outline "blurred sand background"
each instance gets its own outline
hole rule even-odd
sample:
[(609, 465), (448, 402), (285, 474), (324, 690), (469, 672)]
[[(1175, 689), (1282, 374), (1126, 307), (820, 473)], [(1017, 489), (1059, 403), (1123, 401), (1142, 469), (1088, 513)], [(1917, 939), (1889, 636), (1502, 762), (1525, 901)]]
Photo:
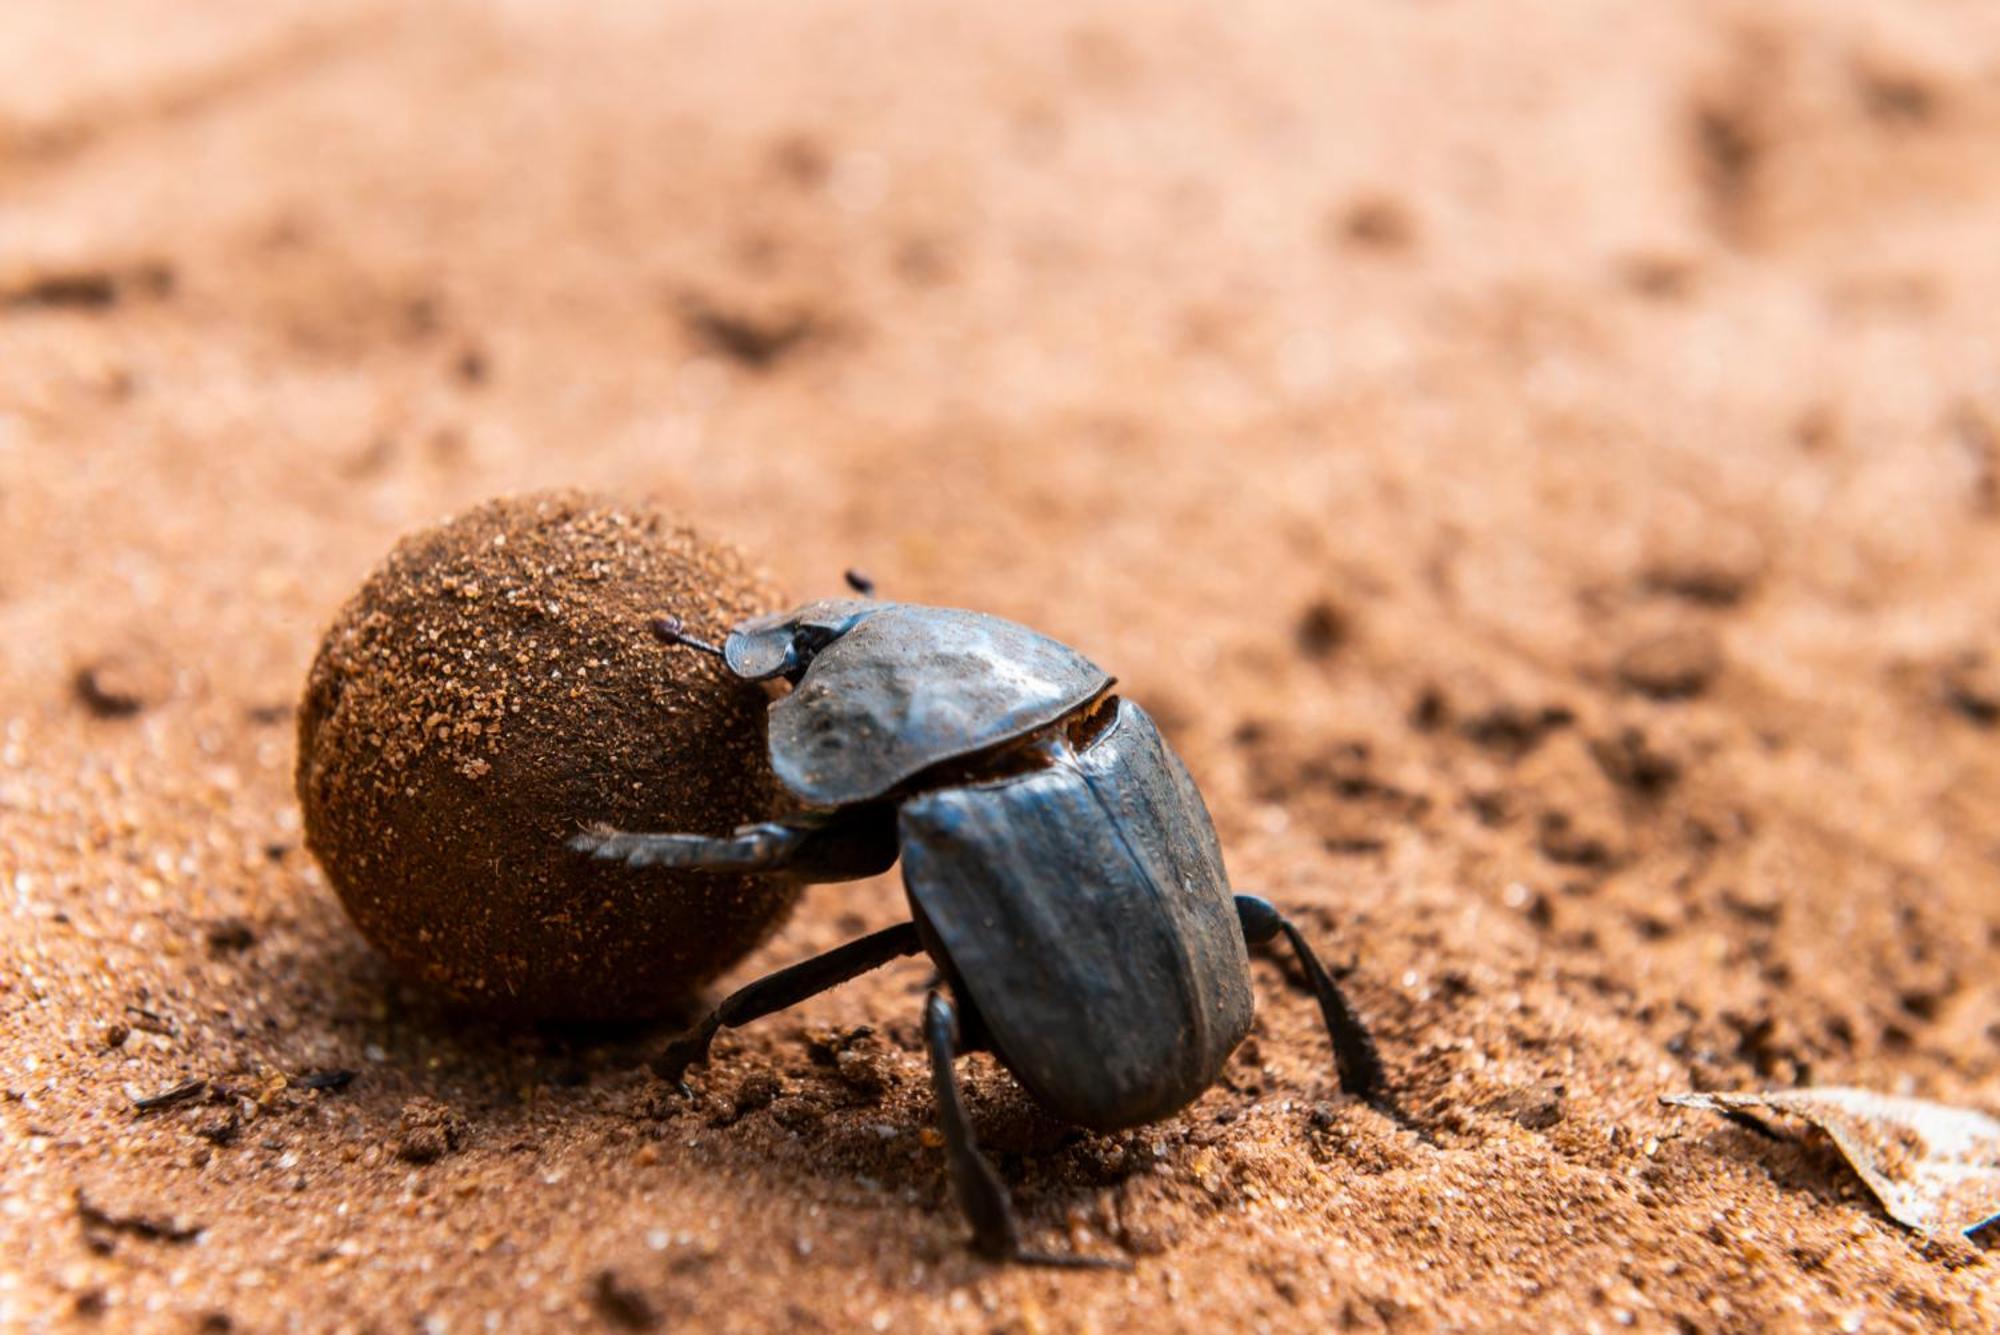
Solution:
[[(0, 12), (0, 1266), (0, 1325), (160, 1329), (1339, 1329), (1993, 1329), (2000, 1309), (1989, 1253), (1921, 1242), (1885, 1219), (1829, 1154), (1656, 1105), (1674, 1090), (1849, 1082), (2000, 1111), (2000, 10), (1974, 0), (1921, 3), (904, 3), (349, 4), (26, 0)], [(694, 1108), (661, 1097), (638, 1064), (657, 1034), (507, 1033), (453, 1020), (393, 980), (347, 925), (298, 842), (290, 711), (320, 630), (397, 535), (492, 494), (564, 483), (657, 500), (745, 548), (802, 596), (861, 566), (893, 594), (1030, 620), (1112, 668), (1169, 730), (1207, 791), (1237, 882), (1297, 909), (1350, 983), (1433, 1147), (1337, 1096), (1311, 1001), (1258, 962), (1259, 1027), (1219, 1088), (1170, 1124), (1093, 1138), (1047, 1123), (984, 1057), (967, 1064), (976, 1112), (1039, 1242), (1134, 1254), (1132, 1276), (999, 1272), (970, 1258), (943, 1184), (916, 1026), (924, 969), (894, 968), (725, 1041)], [(818, 890), (736, 982), (903, 915), (892, 880)], [(140, 1116), (130, 1101), (194, 1077), (226, 1093)]]

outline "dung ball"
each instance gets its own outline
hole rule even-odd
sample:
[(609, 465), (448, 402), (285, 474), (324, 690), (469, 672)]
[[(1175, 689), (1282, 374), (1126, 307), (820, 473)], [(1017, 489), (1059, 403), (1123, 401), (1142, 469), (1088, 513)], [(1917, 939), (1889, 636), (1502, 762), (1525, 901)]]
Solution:
[(797, 886), (767, 877), (629, 868), (575, 854), (565, 841), (594, 821), (626, 829), (722, 833), (772, 815), (779, 794), (765, 755), (766, 696), (705, 655), (662, 645), (646, 629), (651, 618), (670, 614), (708, 638), (778, 602), (738, 554), (655, 512), (567, 491), (494, 500), (400, 542), (338, 615), (312, 663), (299, 716), (297, 784), (308, 844), (359, 930), (399, 969), (481, 1015), (593, 1022), (641, 1020), (670, 1012), (767, 937), (794, 906)]

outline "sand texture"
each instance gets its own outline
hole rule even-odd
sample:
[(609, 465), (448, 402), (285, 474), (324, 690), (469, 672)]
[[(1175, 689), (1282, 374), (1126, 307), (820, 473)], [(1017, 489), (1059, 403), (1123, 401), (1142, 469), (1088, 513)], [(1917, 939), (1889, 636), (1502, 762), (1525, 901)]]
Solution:
[[(1887, 1219), (1833, 1151), (1658, 1103), (1673, 1092), (1840, 1084), (2000, 1111), (2000, 9), (1973, 1), (1032, 3), (390, 3), (76, 0), (0, 8), (0, 1327), (162, 1330), (1994, 1330), (2000, 1315), (1992, 1252), (1917, 1237)], [(944, 1182), (917, 1025), (927, 969), (902, 963), (722, 1041), (686, 1103), (643, 1066), (673, 1026), (515, 1029), (456, 1017), (368, 948), (305, 848), (293, 785), (297, 703), (321, 635), (398, 538), (489, 497), (560, 485), (658, 506), (737, 548), (796, 596), (835, 595), (853, 565), (895, 597), (992, 610), (1073, 642), (1157, 718), (1205, 789), (1236, 882), (1295, 911), (1371, 1021), (1418, 1135), (1338, 1095), (1317, 1014), (1288, 963), (1253, 959), (1256, 1026), (1215, 1090), (1166, 1124), (1094, 1137), (1047, 1120), (987, 1057), (964, 1063), (972, 1110), (1038, 1246), (1128, 1254), (1131, 1275), (998, 1271), (970, 1257)], [(816, 889), (724, 987), (903, 918), (895, 878)]]

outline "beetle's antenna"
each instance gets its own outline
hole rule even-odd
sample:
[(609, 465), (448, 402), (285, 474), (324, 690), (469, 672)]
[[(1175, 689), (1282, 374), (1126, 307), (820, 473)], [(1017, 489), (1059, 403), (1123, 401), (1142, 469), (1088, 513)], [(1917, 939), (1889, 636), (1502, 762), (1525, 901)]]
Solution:
[(865, 598), (873, 598), (876, 591), (875, 581), (865, 573), (857, 569), (850, 568), (843, 573), (845, 581), (853, 591)]
[(726, 661), (723, 650), (708, 642), (687, 634), (680, 618), (668, 615), (655, 618), (650, 624), (652, 631), (663, 643), (673, 646), (688, 647)]

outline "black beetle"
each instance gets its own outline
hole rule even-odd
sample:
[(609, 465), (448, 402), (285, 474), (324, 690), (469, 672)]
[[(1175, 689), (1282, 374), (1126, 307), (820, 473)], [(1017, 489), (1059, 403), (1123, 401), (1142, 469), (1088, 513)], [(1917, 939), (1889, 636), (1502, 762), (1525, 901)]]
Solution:
[(733, 994), (657, 1059), (654, 1070), (676, 1082), (705, 1057), (716, 1032), (773, 1013), (899, 957), (927, 952), (941, 975), (926, 1001), (924, 1029), (952, 1178), (980, 1254), (999, 1260), (1065, 1265), (1124, 1264), (1024, 1250), (1005, 1188), (976, 1145), (952, 1064), (959, 1053), (988, 1048), (1052, 1114), (1097, 1131), (1117, 1130), (1169, 1117), (1207, 1090), (1252, 1024), (1247, 947), (1285, 935), (1302, 966), (1328, 1026), (1342, 1088), (1396, 1116), (1375, 1044), (1298, 930), (1264, 899), (1232, 894), (1208, 812), (1189, 774), (1142, 708), (1112, 693), (1113, 679), (1072, 649), (1017, 624), (977, 613), (875, 600), (865, 578), (848, 576), (861, 598), (821, 601), (738, 625), (720, 648), (693, 638), (672, 618), (654, 623), (661, 638), (717, 656), (742, 680), (787, 679), (793, 688), (770, 707), (769, 749), (776, 776), (811, 812), (720, 836), (587, 830), (571, 846), (635, 866), (768, 871), (820, 882), (885, 873), (901, 857), (912, 919), (761, 979)]

